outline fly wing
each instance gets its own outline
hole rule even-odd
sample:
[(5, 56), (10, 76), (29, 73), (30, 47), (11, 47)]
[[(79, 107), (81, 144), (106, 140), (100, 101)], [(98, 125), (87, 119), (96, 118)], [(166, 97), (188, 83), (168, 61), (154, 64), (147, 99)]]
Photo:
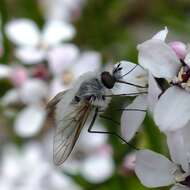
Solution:
[(50, 115), (54, 114), (56, 106), (60, 101), (63, 97), (64, 95), (68, 90), (64, 90), (66, 91), (62, 91), (60, 92), (53, 98), (48, 102), (46, 107), (48, 114), (49, 115)]
[(82, 103), (78, 104), (74, 104), (70, 103), (67, 113), (65, 113), (63, 117), (56, 121), (56, 130), (54, 138), (54, 148), (53, 152), (54, 156), (54, 162), (57, 166), (61, 164), (67, 159), (71, 152), (73, 148), (86, 121), (90, 113), (91, 109), (91, 108), (90, 104)]
[(79, 91), (80, 87), (83, 83), (84, 82), (95, 76), (93, 72), (89, 72), (80, 76), (76, 83), (74, 83), (73, 87), (68, 90), (64, 92), (62, 92), (55, 96), (48, 104), (47, 109), (50, 116), (53, 115), (54, 124), (56, 128), (54, 139), (54, 148), (53, 152), (54, 156), (54, 162), (57, 166), (58, 165), (62, 164), (67, 158), (70, 154), (80, 134), (81, 130), (83, 127), (93, 107), (92, 107), (90, 103), (86, 103), (83, 101), (77, 102), (79, 103), (73, 101), (76, 93)]
[(44, 123), (44, 127), (43, 130), (44, 132), (50, 128), (50, 127), (55, 126), (55, 114), (56, 116), (55, 112), (57, 104), (64, 98), (64, 96), (68, 90), (64, 91), (63, 91), (59, 93), (49, 101), (48, 102), (46, 106), (46, 113), (47, 111), (46, 119)]

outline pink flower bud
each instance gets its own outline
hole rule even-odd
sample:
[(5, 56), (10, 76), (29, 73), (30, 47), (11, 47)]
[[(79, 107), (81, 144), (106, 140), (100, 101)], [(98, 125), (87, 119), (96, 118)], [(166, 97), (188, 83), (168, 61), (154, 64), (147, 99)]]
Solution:
[(106, 155), (114, 153), (113, 152), (112, 147), (110, 145), (106, 144), (103, 144), (105, 145), (101, 145), (98, 149), (98, 152), (103, 155)]
[(174, 42), (170, 42), (169, 45), (174, 51), (178, 57), (178, 58), (183, 59), (184, 59), (187, 53), (186, 45), (182, 42), (178, 41), (172, 41)]
[(11, 77), (10, 75), (10, 79), (15, 86), (21, 86), (28, 78), (28, 74), (26, 69), (19, 67), (21, 68), (15, 68), (12, 72)]
[(132, 152), (133, 153), (131, 153), (127, 155), (126, 156), (124, 160), (123, 166), (125, 171), (125, 173), (129, 173), (133, 171), (134, 171), (136, 158), (136, 154)]

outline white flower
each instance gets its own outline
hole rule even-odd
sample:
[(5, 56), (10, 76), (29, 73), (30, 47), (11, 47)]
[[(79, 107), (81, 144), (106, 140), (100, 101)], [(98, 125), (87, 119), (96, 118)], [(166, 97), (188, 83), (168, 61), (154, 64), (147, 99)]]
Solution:
[(175, 50), (161, 39), (155, 38), (157, 39), (153, 38), (147, 41), (146, 41), (138, 46), (139, 54), (139, 62), (144, 68), (148, 70), (151, 75), (158, 78), (163, 78), (170, 86), (162, 95), (158, 102), (154, 106), (154, 117), (155, 121), (159, 128), (163, 131), (173, 131), (185, 126), (190, 120), (190, 116), (189, 112), (190, 108), (189, 102), (190, 98), (189, 89), (190, 91), (190, 73), (189, 75), (190, 67), (188, 66), (189, 62), (185, 63), (184, 61), (179, 59), (176, 52), (176, 46)]
[(43, 152), (39, 143), (32, 142), (18, 150), (14, 145), (4, 146), (1, 162), (0, 180), (0, 184), (1, 188), (11, 190), (28, 190), (37, 189), (41, 190), (43, 189), (50, 190), (54, 189), (55, 190), (65, 189), (78, 190), (81, 188), (73, 182), (68, 176), (66, 176), (59, 171), (54, 169), (54, 168), (47, 160)]
[(5, 106), (12, 104), (18, 103), (22, 103), (26, 105), (26, 107), (21, 110), (17, 115), (15, 119), (14, 128), (16, 134), (22, 137), (30, 137), (36, 135), (40, 131), (43, 126), (44, 120), (45, 120), (46, 112), (44, 106), (44, 99), (45, 101), (48, 94), (48, 88), (45, 82), (41, 80), (29, 78), (19, 86), (17, 88), (9, 90), (4, 96), (2, 99), (2, 104)]
[(22, 81), (22, 83), (14, 88), (10, 90), (4, 95), (2, 99), (2, 103), (6, 106), (6, 105), (18, 102), (28, 105), (33, 104), (38, 104), (44, 100), (46, 99), (48, 92), (48, 88), (47, 84), (43, 81), (39, 79), (31, 78), (27, 78), (26, 80)]
[(40, 62), (46, 58), (46, 54), (49, 49), (59, 44), (63, 41), (66, 41), (72, 39), (75, 33), (73, 26), (68, 23), (66, 23), (62, 21), (54, 20), (49, 21), (48, 20), (41, 33), (37, 26), (32, 20), (26, 19), (18, 19), (16, 20), (10, 21), (6, 26), (5, 31), (6, 29), (6, 33), (10, 40), (18, 46), (15, 53), (16, 57), (22, 61), (27, 64), (36, 63)]
[(167, 141), (172, 161), (171, 161), (162, 155), (149, 150), (141, 150), (137, 152), (136, 156), (136, 160), (135, 171), (142, 184), (148, 187), (157, 187), (168, 186), (174, 183), (174, 187), (170, 189), (180, 190), (185, 189), (189, 190), (190, 188), (190, 150), (190, 145), (189, 141), (190, 129), (189, 125), (185, 127), (171, 132), (167, 132)]
[(168, 186), (174, 184), (174, 187), (170, 188), (173, 190), (173, 189), (180, 190), (185, 189), (189, 190), (190, 189), (189, 182), (190, 173), (189, 169), (184, 171), (178, 164), (169, 160), (164, 156), (162, 155), (149, 150), (142, 150), (137, 153), (135, 171), (142, 184), (148, 187), (157, 187)]
[(46, 113), (45, 109), (43, 105), (43, 102), (46, 98), (48, 93), (48, 89), (46, 84), (42, 81), (38, 79), (29, 79), (17, 90), (21, 101), (27, 105), (24, 109), (19, 112), (16, 118), (14, 127), (15, 131), (19, 136), (24, 137), (30, 137), (35, 135), (40, 131), (43, 126), (43, 124), (45, 119)]

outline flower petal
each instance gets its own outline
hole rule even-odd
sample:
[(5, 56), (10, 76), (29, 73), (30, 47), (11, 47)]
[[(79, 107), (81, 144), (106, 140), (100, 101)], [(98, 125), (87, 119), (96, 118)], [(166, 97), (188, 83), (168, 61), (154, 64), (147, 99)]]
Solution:
[(46, 83), (41, 80), (37, 79), (30, 79), (25, 82), (19, 90), (19, 92), (21, 99), (23, 103), (28, 104), (38, 103), (43, 100), (47, 96), (48, 92), (48, 88), (46, 84)]
[(152, 75), (153, 74), (149, 73), (149, 78), (148, 93), (148, 107), (152, 114), (154, 109), (154, 108), (159, 98), (159, 94), (160, 95), (162, 91), (157, 83), (155, 79)]
[(154, 111), (154, 118), (156, 123), (160, 129), (160, 130), (165, 131), (173, 131), (185, 126), (190, 120), (190, 103), (189, 105), (190, 99), (190, 94), (184, 90), (178, 87), (174, 86), (166, 90), (166, 92), (162, 95), (157, 104)]
[(182, 132), (183, 129), (179, 129), (179, 130), (171, 132), (167, 132), (167, 142), (169, 149), (172, 160), (176, 163), (182, 166), (182, 167), (184, 171), (188, 171), (189, 169), (189, 165), (186, 154), (187, 154), (186, 150), (185, 149), (185, 144)]
[(144, 111), (123, 111), (121, 118), (121, 133), (123, 137), (124, 137), (126, 141), (130, 141), (138, 130), (142, 123), (144, 119), (146, 114), (147, 104), (147, 97), (144, 95), (139, 95), (131, 104), (124, 108), (127, 109), (133, 109), (146, 110)]
[[(125, 61), (120, 61), (119, 63), (122, 68), (121, 72), (122, 80), (132, 83), (142, 86), (146, 86), (148, 78), (147, 76), (147, 72), (140, 66), (131, 62)], [(116, 63), (116, 65), (115, 68), (117, 65)], [(123, 76), (124, 75), (126, 76)]]
[(92, 51), (89, 51), (82, 53), (81, 56), (74, 66), (73, 65), (72, 71), (74, 75), (76, 78), (85, 73), (90, 71), (94, 72), (99, 70), (101, 68), (101, 64), (102, 60), (101, 55), (97, 52)]
[(59, 189), (76, 190), (82, 190), (79, 185), (75, 183), (73, 179), (72, 181), (72, 178), (68, 177), (70, 176), (65, 175), (59, 171), (54, 170), (56, 171), (51, 171), (51, 175), (50, 182), (52, 189), (59, 190)]
[(156, 39), (160, 40), (165, 41), (166, 37), (167, 37), (168, 31), (167, 27), (164, 28), (164, 29), (155, 34), (152, 38), (152, 39)]
[(64, 85), (62, 79), (63, 78), (58, 77), (54, 77), (56, 78), (53, 78), (50, 84), (49, 91), (50, 95), (49, 93), (49, 98), (52, 98), (58, 93), (69, 88), (71, 85)]
[(138, 60), (139, 58), (139, 63), (156, 77), (161, 78), (171, 78), (175, 76), (176, 76), (178, 70), (181, 64), (175, 53), (167, 44), (160, 40), (154, 40), (156, 39), (152, 40), (149, 40), (139, 45), (138, 44), (139, 55)]
[(110, 177), (111, 177), (112, 174), (114, 170), (114, 165), (112, 157), (109, 153), (106, 155), (101, 155), (99, 152), (88, 157), (84, 162), (83, 168), (82, 168), (81, 172), (82, 176), (88, 180), (89, 182), (94, 183), (100, 183), (104, 181)]
[[(146, 86), (148, 82), (148, 76), (146, 71), (140, 66), (131, 62), (125, 61), (120, 61), (119, 63), (114, 66), (115, 68), (119, 64), (122, 69), (120, 74), (122, 77), (123, 75), (122, 80), (136, 85), (142, 86)], [(122, 94), (137, 93), (143, 89), (141, 89), (131, 85), (128, 85), (120, 83), (116, 83), (116, 85), (112, 88), (113, 93), (118, 94)], [(143, 90), (144, 92), (144, 89)]]
[(39, 43), (40, 37), (40, 32), (37, 27), (35, 23), (31, 20), (27, 19), (19, 19), (11, 21), (6, 25), (5, 30), (7, 35), (9, 39), (17, 45), (30, 46), (35, 46)]
[(19, 102), (20, 99), (18, 91), (15, 89), (10, 89), (12, 90), (7, 91), (3, 97), (2, 97), (1, 101), (4, 106), (5, 106)]
[(67, 69), (73, 65), (79, 55), (79, 51), (78, 47), (73, 44), (65, 44), (58, 47), (53, 48), (48, 54), (48, 59), (50, 68), (54, 75), (55, 74), (60, 74), (66, 69)]
[(170, 152), (171, 157), (174, 162), (182, 166), (183, 170), (187, 172), (189, 171), (190, 150), (189, 135), (190, 137), (190, 124), (188, 123), (189, 124), (181, 129), (174, 131), (165, 133), (167, 134), (167, 141)]
[[(79, 139), (78, 143), (82, 148), (88, 152), (92, 150), (94, 150), (103, 146), (106, 144), (108, 137), (105, 135), (98, 135), (90, 133), (88, 131), (87, 127), (88, 127), (90, 126), (86, 126), (84, 130), (82, 131), (80, 136)], [(96, 129), (98, 131), (105, 131), (105, 129), (101, 123), (99, 122), (97, 122), (93, 125), (93, 129)], [(90, 139), (88, 143), (86, 143), (86, 139)]]
[(39, 132), (43, 125), (42, 125), (44, 121), (45, 117), (45, 111), (42, 107), (38, 106), (31, 106), (27, 107), (20, 112), (16, 119), (14, 127), (15, 131), (19, 136), (24, 137), (30, 137), (35, 135)]
[(172, 184), (175, 183), (174, 176), (173, 178), (172, 172), (174, 168), (175, 170), (177, 166), (165, 157), (162, 155), (149, 150), (141, 150), (137, 152), (136, 159), (135, 171), (138, 178), (140, 179), (141, 183), (147, 187), (158, 187), (167, 186)]
[(20, 47), (22, 48), (18, 48), (15, 52), (16, 57), (25, 64), (33, 64), (38, 63), (44, 60), (42, 59), (45, 59), (45, 52), (41, 49), (34, 48), (30, 47)]
[(75, 29), (74, 28), (71, 24), (61, 21), (55, 20), (51, 20), (46, 23), (43, 33), (43, 39), (42, 39), (44, 43), (50, 46), (55, 45), (56, 45), (62, 41), (65, 40), (70, 40), (74, 37), (75, 33)]
[(185, 144), (185, 147), (186, 155), (189, 163), (190, 159), (190, 143), (189, 139), (190, 133), (190, 123), (188, 123), (187, 126), (186, 126), (183, 128), (182, 129), (183, 136)]

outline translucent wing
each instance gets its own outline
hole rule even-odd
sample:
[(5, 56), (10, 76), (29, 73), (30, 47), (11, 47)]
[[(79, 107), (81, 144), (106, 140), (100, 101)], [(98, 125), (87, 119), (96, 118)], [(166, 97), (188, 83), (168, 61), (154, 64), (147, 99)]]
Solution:
[(53, 115), (51, 114), (55, 114), (55, 110), (56, 106), (64, 96), (64, 94), (68, 91), (66, 90), (64, 91), (63, 91), (59, 93), (53, 98), (48, 102), (46, 107), (48, 115), (51, 116)]
[(48, 102), (46, 106), (47, 116), (46, 114), (46, 119), (44, 123), (44, 127), (43, 130), (47, 130), (51, 127), (55, 125), (55, 112), (57, 104), (61, 101), (61, 98), (62, 100), (67, 91), (63, 91), (59, 93), (49, 101)]
[(63, 117), (56, 121), (56, 130), (54, 138), (54, 148), (53, 152), (54, 156), (54, 162), (57, 166), (61, 164), (67, 159), (71, 152), (73, 148), (86, 121), (89, 115), (92, 108), (90, 104), (82, 103), (76, 104), (70, 103), (66, 113), (65, 113)]

